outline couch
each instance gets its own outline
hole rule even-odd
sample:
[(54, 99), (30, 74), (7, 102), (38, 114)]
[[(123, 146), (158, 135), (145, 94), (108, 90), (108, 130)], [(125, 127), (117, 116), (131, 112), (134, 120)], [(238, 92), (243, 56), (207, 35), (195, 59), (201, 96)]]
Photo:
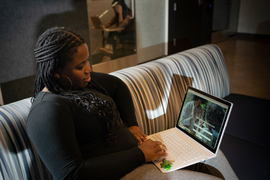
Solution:
[[(247, 148), (251, 148), (254, 153), (258, 148), (265, 157), (269, 158), (269, 144), (264, 148), (265, 141), (263, 141), (262, 136), (255, 137), (250, 134), (255, 127), (247, 125), (243, 125), (243, 122), (250, 121), (254, 121), (254, 119), (243, 121), (241, 115), (246, 113), (246, 109), (239, 109), (239, 111), (236, 103), (245, 104), (245, 101), (240, 98), (253, 98), (240, 95), (236, 95), (230, 94), (231, 90), (230, 80), (228, 74), (223, 56), (221, 50), (215, 45), (206, 45), (185, 51), (153, 61), (110, 73), (110, 74), (118, 77), (124, 81), (130, 90), (133, 100), (138, 123), (143, 132), (147, 135), (167, 129), (175, 126), (178, 115), (187, 86), (189, 85), (207, 92), (218, 97), (225, 98), (232, 101), (237, 100), (234, 105), (238, 111), (233, 110), (221, 148), (231, 164), (237, 162), (235, 166), (232, 166), (239, 178), (239, 172), (244, 169), (250, 164), (267, 167), (261, 169), (265, 178), (270, 174), (264, 170), (269, 167), (263, 159), (259, 159), (259, 162), (265, 164), (261, 165), (257, 164), (255, 158), (247, 164), (241, 163), (248, 161), (245, 156), (238, 158), (240, 150)], [(50, 174), (40, 159), (33, 145), (29, 139), (25, 130), (27, 116), (31, 105), (29, 97), (28, 98), (0, 107), (0, 173), (0, 178), (7, 180), (36, 179), (52, 179)], [(259, 105), (268, 101), (259, 99)], [(238, 142), (247, 143), (243, 147)], [(259, 174), (254, 172), (250, 173)]]

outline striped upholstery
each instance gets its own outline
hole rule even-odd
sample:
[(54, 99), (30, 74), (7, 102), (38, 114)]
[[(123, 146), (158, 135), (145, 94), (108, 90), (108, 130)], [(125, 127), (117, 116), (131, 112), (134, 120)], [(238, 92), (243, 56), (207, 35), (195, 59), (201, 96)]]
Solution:
[[(219, 97), (224, 97), (230, 93), (230, 83), (224, 60), (220, 49), (214, 45), (206, 45), (176, 54), (147, 63), (128, 68), (111, 73), (124, 81), (127, 85), (132, 95), (138, 122), (144, 133), (151, 134), (174, 126), (176, 122), (185, 91), (186, 87), (190, 85)], [(26, 120), (31, 104), (29, 98), (0, 107), (0, 174), (0, 179), (9, 180), (52, 179), (51, 175), (43, 164), (26, 134)]]
[(29, 111), (31, 104), (29, 98), (23, 100), (0, 107), (0, 149), (1, 147), (0, 156), (0, 179), (9, 180), (23, 180), (48, 179), (52, 179), (50, 174), (44, 166), (30, 141), (26, 133), (26, 122)]
[(207, 45), (192, 49), (150, 62), (110, 73), (111, 74), (120, 78), (126, 83), (132, 95), (135, 107), (137, 120), (143, 132), (149, 135), (175, 126), (185, 91), (185, 90), (189, 84), (196, 88), (200, 89), (218, 97), (224, 97), (230, 94), (231, 89), (230, 82), (223, 56), (220, 49), (215, 45)]

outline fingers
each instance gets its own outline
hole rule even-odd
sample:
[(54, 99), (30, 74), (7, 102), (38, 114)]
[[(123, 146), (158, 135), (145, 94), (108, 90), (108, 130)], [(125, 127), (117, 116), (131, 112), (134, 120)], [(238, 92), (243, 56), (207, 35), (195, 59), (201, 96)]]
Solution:
[(159, 145), (160, 150), (159, 151), (167, 152), (165, 151), (167, 151), (167, 147), (163, 144), (162, 143), (160, 144)]
[(136, 133), (138, 134), (134, 134), (134, 135), (138, 141), (138, 144), (140, 144), (146, 141), (147, 140), (147, 136), (145, 134), (141, 133)]
[(138, 144), (142, 144), (144, 142), (143, 139), (142, 140), (140, 136), (136, 136), (135, 134), (136, 139), (138, 140)]
[(146, 141), (147, 137), (143, 132), (142, 134), (142, 132), (138, 126), (132, 126), (128, 127), (128, 128), (133, 135), (135, 136), (138, 141), (138, 143), (139, 145)]
[(157, 141), (153, 141), (153, 143), (156, 143), (156, 152), (163, 155), (165, 152), (166, 154), (167, 148), (164, 144), (161, 143), (163, 142)]
[(135, 136), (138, 141), (138, 144), (141, 144), (146, 141), (146, 140), (147, 139), (142, 136)]
[(147, 139), (147, 136), (143, 133), (138, 133), (134, 135), (138, 137), (141, 139)]
[(159, 145), (159, 150), (157, 152), (158, 157), (165, 156), (166, 158), (167, 154), (167, 147), (163, 144), (161, 142), (157, 143), (159, 144), (158, 147)]
[(143, 143), (138, 146), (143, 152), (145, 156), (145, 161), (148, 162), (149, 162), (159, 157), (166, 156), (167, 156), (167, 152), (166, 154), (167, 149), (165, 145), (158, 141), (153, 141), (150, 139), (151, 140), (147, 140)]

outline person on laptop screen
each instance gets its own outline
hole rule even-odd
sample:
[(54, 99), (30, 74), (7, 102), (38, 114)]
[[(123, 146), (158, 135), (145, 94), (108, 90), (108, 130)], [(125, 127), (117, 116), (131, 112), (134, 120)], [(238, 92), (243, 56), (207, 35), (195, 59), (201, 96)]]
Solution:
[[(207, 100), (194, 94), (189, 94), (190, 98), (187, 98), (186, 103), (183, 108), (181, 116), (180, 127), (182, 127), (186, 131), (196, 136), (196, 138), (213, 148), (215, 148), (217, 140), (219, 136), (220, 129), (222, 124), (223, 118), (226, 112), (226, 108), (224, 108), (220, 106), (219, 105)], [(191, 99), (193, 100), (188, 100)]]
[(197, 117), (201, 117), (203, 115), (204, 111), (204, 110), (201, 106), (202, 103), (203, 105), (206, 101), (206, 100), (198, 96), (194, 95), (192, 100), (186, 103), (184, 107), (183, 112), (181, 116), (181, 124), (187, 128), (192, 131), (194, 128), (194, 123), (198, 121)]

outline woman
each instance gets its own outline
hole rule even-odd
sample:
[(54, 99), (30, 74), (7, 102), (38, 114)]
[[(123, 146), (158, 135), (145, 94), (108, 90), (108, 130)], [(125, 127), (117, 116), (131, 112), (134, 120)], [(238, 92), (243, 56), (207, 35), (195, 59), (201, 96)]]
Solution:
[(105, 25), (106, 28), (110, 28), (111, 26), (116, 25), (116, 27), (123, 28), (123, 30), (119, 32), (109, 32), (108, 36), (106, 40), (107, 41), (105, 47), (100, 48), (101, 52), (109, 56), (113, 54), (115, 50), (117, 44), (120, 41), (126, 40), (133, 41), (135, 40), (135, 25), (134, 18), (132, 18), (132, 13), (130, 9), (126, 5), (124, 0), (113, 0), (112, 5), (112, 7), (115, 13), (114, 15)]
[(201, 107), (200, 105), (205, 103), (206, 101), (206, 100), (195, 95), (194, 94), (193, 100), (187, 103), (186, 104), (183, 110), (183, 112), (181, 116), (181, 121), (180, 123), (186, 127), (191, 130), (193, 130), (194, 126), (195, 121), (196, 123), (197, 116), (201, 117), (203, 115), (204, 111)]
[[(90, 64), (88, 60), (89, 56), (88, 48), (83, 39), (75, 33), (65, 28), (56, 27), (45, 31), (39, 38), (34, 51), (37, 62), (36, 67), (36, 78), (34, 88), (33, 103), (28, 117), (27, 126), (27, 131), (30, 138), (34, 144), (41, 158), (55, 179), (67, 179), (102, 178), (111, 177), (118, 179), (145, 162), (149, 162), (158, 157), (166, 155), (166, 146), (160, 146), (161, 142), (146, 141), (146, 135), (142, 133), (137, 124), (130, 94), (124, 83), (115, 77), (104, 74), (91, 72)], [(103, 86), (99, 85), (99, 81)]]
[[(163, 174), (151, 163), (145, 163), (166, 155), (166, 146), (157, 141), (146, 140), (146, 135), (142, 133), (138, 126), (135, 116), (131, 97), (129, 91), (123, 82), (116, 77), (100, 73), (96, 73), (92, 72), (88, 61), (89, 55), (88, 48), (83, 39), (77, 34), (65, 28), (55, 27), (44, 32), (39, 38), (34, 51), (36, 59), (36, 77), (32, 102), (32, 106), (30, 110), (27, 122), (27, 132), (29, 137), (33, 143), (40, 157), (48, 169), (55, 179), (118, 179), (122, 177), (123, 180), (138, 178), (141, 179), (161, 179), (178, 178), (182, 177), (185, 179), (200, 176), (200, 179), (214, 179), (217, 177), (197, 172), (184, 170)], [(229, 175), (228, 179), (233, 179), (236, 177), (221, 151), (217, 157), (212, 160), (205, 162), (216, 167), (225, 174)], [(211, 173), (218, 170), (208, 169)]]

